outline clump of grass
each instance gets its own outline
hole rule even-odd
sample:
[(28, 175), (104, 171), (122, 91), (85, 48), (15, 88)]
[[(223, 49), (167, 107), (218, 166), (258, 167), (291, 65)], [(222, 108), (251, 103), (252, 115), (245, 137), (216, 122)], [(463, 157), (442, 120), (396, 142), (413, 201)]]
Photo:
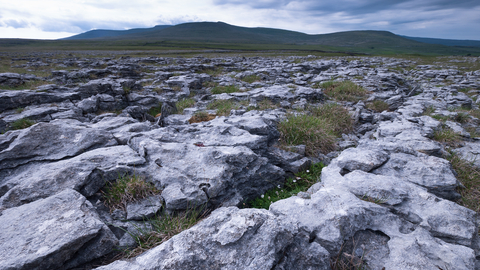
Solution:
[(248, 206), (254, 208), (261, 208), (268, 209), (272, 203), (282, 199), (288, 198), (297, 194), (305, 191), (318, 181), (322, 170), (324, 166), (322, 163), (317, 163), (312, 165), (308, 170), (304, 171), (298, 173), (292, 178), (287, 179), (283, 187), (279, 186), (273, 189), (269, 190), (261, 196), (244, 204), (244, 206)]
[(352, 131), (354, 126), (354, 121), (351, 117), (347, 109), (338, 104), (333, 103), (329, 103), (324, 105), (320, 107), (316, 107), (310, 108), (311, 111), (314, 116), (325, 119), (332, 124), (334, 134), (340, 137), (342, 133), (348, 133)]
[(458, 191), (462, 196), (458, 203), (464, 206), (477, 212), (480, 212), (480, 204), (478, 203), (480, 199), (480, 169), (471, 162), (466, 161), (456, 154), (451, 152), (449, 157), (447, 157), (456, 173), (457, 173), (457, 179), (462, 183), (465, 188), (458, 188), (457, 192)]
[(440, 130), (438, 130), (434, 132), (433, 139), (441, 143), (443, 143), (451, 147), (457, 147), (461, 146), (462, 139), (460, 135), (449, 128), (443, 128)]
[(24, 129), (29, 127), (35, 124), (35, 122), (27, 118), (23, 118), (18, 120), (17, 120), (10, 124), (10, 128), (11, 130), (15, 130)]
[(227, 116), (229, 115), (231, 110), (233, 109), (237, 109), (240, 107), (232, 100), (214, 100), (214, 101), (207, 105), (207, 109), (211, 110), (216, 109), (217, 111), (217, 115), (222, 116)]
[(196, 112), (189, 120), (189, 122), (190, 124), (195, 123), (203, 122), (212, 120), (217, 116), (213, 114), (208, 114), (207, 112), (203, 111), (198, 111), (200, 112)]
[(178, 112), (183, 113), (184, 109), (194, 107), (195, 105), (195, 100), (192, 98), (186, 98), (177, 102), (176, 105)]
[(352, 82), (347, 80), (348, 81), (331, 81), (322, 83), (317, 86), (324, 89), (324, 94), (328, 97), (335, 100), (340, 101), (346, 101), (353, 102), (365, 99), (368, 93), (364, 88)]
[(324, 119), (310, 115), (303, 114), (305, 115), (291, 115), (287, 116), (287, 119), (279, 123), (278, 128), (280, 135), (280, 142), (282, 146), (291, 145), (306, 145), (306, 154), (309, 156), (315, 156), (318, 152), (327, 153), (333, 151), (335, 148), (335, 139), (336, 137), (333, 131), (333, 127), (331, 123), (325, 119)]
[(230, 93), (239, 92), (240, 90), (237, 86), (233, 85), (228, 85), (230, 86), (216, 86), (211, 89), (211, 93), (214, 94)]
[(18, 108), (14, 111), (18, 114), (22, 113), (23, 112), (25, 108), (21, 107)]
[(158, 215), (148, 221), (150, 228), (136, 227), (136, 233), (130, 233), (137, 245), (134, 249), (124, 250), (124, 257), (131, 258), (136, 256), (159, 245), (168, 240), (177, 234), (192, 227), (207, 216), (209, 212), (205, 207), (190, 207), (185, 211), (174, 214), (167, 214), (164, 210), (161, 215)]
[(310, 108), (311, 114), (288, 115), (286, 119), (278, 124), (278, 129), (280, 133), (280, 142), (281, 146), (298, 145), (306, 145), (306, 154), (309, 156), (315, 156), (319, 153), (328, 153), (336, 149), (335, 139), (343, 133), (347, 133), (353, 130), (354, 121), (351, 118), (347, 110), (338, 104), (327, 104), (319, 108)]
[(376, 100), (372, 102), (367, 104), (367, 108), (373, 110), (377, 112), (381, 112), (389, 110), (389, 104), (384, 101), (380, 100)]
[(261, 81), (261, 78), (259, 76), (255, 75), (250, 75), (243, 77), (241, 80), (248, 83), (252, 83), (257, 81)]
[(115, 209), (120, 209), (125, 211), (128, 203), (137, 201), (148, 197), (156, 194), (160, 194), (162, 192), (160, 190), (156, 189), (154, 185), (145, 181), (143, 178), (135, 175), (130, 175), (127, 174), (120, 176), (113, 182), (108, 182), (105, 187), (103, 192), (103, 196), (105, 203), (109, 208), (111, 212)]
[(458, 112), (453, 118), (452, 116), (452, 120), (453, 120), (459, 123), (466, 123), (468, 122), (470, 118), (468, 114), (463, 112)]
[(275, 104), (269, 99), (264, 99), (258, 103), (258, 110), (263, 110), (272, 109), (276, 108)]

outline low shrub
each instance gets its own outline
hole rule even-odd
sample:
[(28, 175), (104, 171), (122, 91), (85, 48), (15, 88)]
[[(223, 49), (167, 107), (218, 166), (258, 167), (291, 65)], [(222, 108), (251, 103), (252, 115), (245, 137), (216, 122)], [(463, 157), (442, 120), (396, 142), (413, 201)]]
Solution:
[(262, 196), (243, 204), (245, 206), (255, 208), (261, 208), (268, 209), (272, 203), (282, 199), (288, 198), (294, 196), (300, 192), (304, 192), (314, 184), (319, 181), (319, 179), (322, 169), (325, 166), (321, 163), (316, 163), (311, 166), (308, 170), (304, 171), (298, 173), (292, 178), (287, 179), (283, 187), (279, 186), (273, 189), (269, 190)]
[(335, 100), (340, 101), (345, 101), (354, 102), (365, 99), (368, 93), (364, 88), (350, 81), (329, 81), (318, 85), (318, 87), (324, 89), (324, 94), (328, 97)]
[(108, 182), (102, 192), (105, 204), (112, 211), (115, 209), (121, 209), (125, 211), (128, 203), (140, 200), (156, 194), (160, 194), (162, 192), (160, 190), (156, 189), (154, 185), (143, 180), (143, 178), (135, 175), (130, 175), (126, 174), (120, 176), (113, 182)]

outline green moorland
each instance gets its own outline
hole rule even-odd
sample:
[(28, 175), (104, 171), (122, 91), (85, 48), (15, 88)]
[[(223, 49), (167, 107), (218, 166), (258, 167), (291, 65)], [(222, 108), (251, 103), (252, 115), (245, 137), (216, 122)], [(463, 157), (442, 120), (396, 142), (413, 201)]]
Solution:
[(84, 39), (56, 40), (6, 39), (0, 39), (0, 52), (25, 51), (76, 51), (81, 50), (140, 51), (162, 51), (166, 53), (192, 53), (201, 51), (256, 52), (283, 51), (294, 52), (303, 52), (311, 54), (358, 55), (423, 55), (427, 56), (448, 55), (480, 56), (480, 47), (454, 46), (448, 46), (424, 43), (405, 38), (386, 31), (351, 31), (317, 35), (310, 35), (298, 32), (268, 28), (254, 28), (240, 27), (222, 23), (204, 22), (200, 23), (187, 23), (165, 28), (159, 27), (148, 31), (138, 32), (127, 32), (123, 35)]

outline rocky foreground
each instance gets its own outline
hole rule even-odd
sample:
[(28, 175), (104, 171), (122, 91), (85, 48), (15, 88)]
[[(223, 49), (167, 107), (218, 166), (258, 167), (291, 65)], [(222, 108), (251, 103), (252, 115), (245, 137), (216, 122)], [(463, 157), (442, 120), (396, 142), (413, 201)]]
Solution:
[[(480, 166), (479, 119), (469, 115), (467, 121), (455, 121), (459, 109), (478, 109), (476, 102), (480, 89), (480, 70), (467, 72), (452, 64), (454, 59), (445, 58), (444, 62), (421, 66), (410, 60), (374, 57), (356, 58), (322, 58), (312, 57), (266, 58), (223, 57), (219, 58), (84, 58), (52, 59), (46, 58), (25, 58), (24, 68), (59, 65), (66, 70), (55, 70), (47, 77), (9, 73), (0, 74), (0, 84), (20, 90), (0, 90), (0, 158), (0, 269), (89, 269), (119, 247), (135, 246), (132, 235), (148, 218), (160, 211), (171, 213), (187, 209), (190, 205), (205, 205), (214, 210), (207, 218), (160, 245), (132, 259), (121, 259), (96, 269), (336, 269), (335, 259), (344, 255), (354, 265), (372, 269), (480, 269), (479, 223), (476, 212), (458, 204), (462, 185), (446, 157), (454, 153)], [(328, 101), (318, 83), (332, 80), (350, 80), (370, 91), (368, 100), (356, 102), (339, 102), (348, 108), (356, 124), (355, 131), (337, 140), (337, 151), (307, 157), (303, 146), (293, 147), (298, 151), (290, 152), (277, 148), (279, 135), (277, 125), (289, 113), (301, 110), (312, 104), (318, 106)], [(283, 185), (285, 178), (319, 161), (326, 163), (319, 180), (305, 192), (273, 203), (268, 210), (242, 207), (246, 201), (260, 196), (270, 189)], [(106, 207), (101, 192), (105, 185), (125, 174), (139, 175), (162, 192), (112, 212)], [(180, 102), (187, 99), (194, 100), (191, 106), (165, 118), (165, 125), (161, 127), (151, 109), (166, 101)], [(453, 130), (461, 139), (455, 149), (433, 140), (435, 132), (443, 129)], [(208, 106), (219, 100), (231, 100), (235, 107), (224, 115)], [(210, 121), (190, 123), (197, 111), (205, 111), (218, 116)], [(238, 87), (236, 92), (212, 94), (213, 85)], [(389, 105), (387, 110), (378, 112), (366, 105), (379, 99)], [(36, 123), (28, 128), (14, 130), (14, 125), (24, 118)], [(44, 81), (33, 90), (21, 90), (30, 81)], [(476, 58), (468, 58), (463, 61), (480, 61)]]

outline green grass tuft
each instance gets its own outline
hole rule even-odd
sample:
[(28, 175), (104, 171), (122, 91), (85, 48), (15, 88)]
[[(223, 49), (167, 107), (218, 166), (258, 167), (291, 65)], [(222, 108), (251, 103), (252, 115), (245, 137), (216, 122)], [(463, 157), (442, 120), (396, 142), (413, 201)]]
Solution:
[(317, 87), (324, 89), (324, 94), (328, 97), (335, 100), (340, 101), (345, 101), (354, 102), (365, 99), (367, 97), (368, 91), (362, 87), (350, 81), (329, 81), (318, 85)]
[(462, 139), (460, 135), (449, 128), (443, 128), (443, 129), (435, 131), (434, 134), (433, 139), (441, 143), (443, 143), (451, 147), (457, 147), (461, 146)]
[(214, 94), (230, 93), (239, 92), (240, 90), (237, 86), (233, 85), (228, 85), (230, 86), (216, 86), (211, 89), (211, 93)]
[(196, 102), (195, 101), (193, 98), (186, 98), (177, 102), (176, 105), (177, 109), (179, 113), (183, 113), (184, 109), (194, 107)]
[(354, 123), (346, 109), (337, 104), (327, 104), (319, 108), (310, 108), (311, 114), (288, 115), (286, 120), (279, 123), (278, 128), (280, 135), (280, 142), (281, 146), (298, 145), (306, 145), (306, 154), (309, 156), (315, 156), (319, 153), (327, 153), (336, 149), (336, 137), (341, 136), (342, 133), (347, 133), (353, 130)]
[(214, 101), (207, 105), (207, 109), (210, 110), (216, 109), (217, 111), (216, 115), (223, 116), (227, 116), (229, 115), (231, 110), (234, 109), (239, 109), (237, 108), (241, 107), (232, 100), (214, 100)]
[(105, 187), (103, 191), (102, 191), (105, 203), (109, 208), (111, 212), (115, 209), (121, 209), (125, 211), (128, 203), (140, 200), (156, 194), (160, 194), (162, 192), (160, 190), (156, 189), (154, 185), (143, 180), (143, 178), (135, 175), (130, 175), (126, 174), (121, 176), (120, 176), (113, 182), (108, 182)]

